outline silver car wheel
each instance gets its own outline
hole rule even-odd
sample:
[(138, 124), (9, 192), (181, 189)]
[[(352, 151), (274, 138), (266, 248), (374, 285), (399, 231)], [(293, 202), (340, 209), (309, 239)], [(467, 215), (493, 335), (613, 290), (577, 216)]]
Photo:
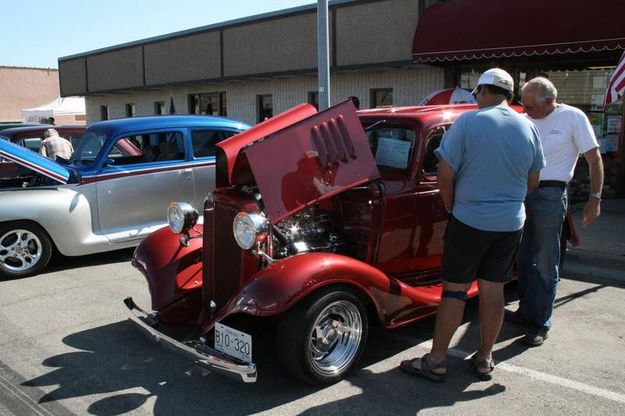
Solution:
[(32, 231), (23, 229), (15, 229), (7, 232), (0, 237), (0, 260), (3, 268), (11, 272), (23, 272), (33, 268), (37, 265), (41, 258), (43, 253), (43, 247), (41, 242), (37, 236)]
[(332, 303), (322, 310), (315, 321), (309, 336), (308, 351), (311, 364), (318, 373), (328, 376), (336, 375), (352, 364), (352, 362), (357, 354), (361, 343), (363, 324), (360, 312), (354, 304), (348, 301), (340, 300)]

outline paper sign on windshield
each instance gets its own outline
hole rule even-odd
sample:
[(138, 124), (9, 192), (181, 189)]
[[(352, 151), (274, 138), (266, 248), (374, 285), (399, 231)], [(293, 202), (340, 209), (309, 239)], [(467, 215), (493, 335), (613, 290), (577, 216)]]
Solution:
[(408, 141), (403, 141), (385, 137), (379, 137), (376, 155), (376, 164), (384, 166), (405, 169), (407, 166), (411, 143)]

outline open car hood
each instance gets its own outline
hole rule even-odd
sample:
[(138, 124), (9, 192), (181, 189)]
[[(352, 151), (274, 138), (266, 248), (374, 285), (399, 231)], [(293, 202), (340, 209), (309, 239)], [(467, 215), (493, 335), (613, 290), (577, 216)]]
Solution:
[(379, 177), (379, 173), (365, 134), (351, 99), (321, 112), (295, 122), (279, 131), (249, 145), (241, 151), (247, 163), (235, 163), (233, 177), (236, 181), (238, 167), (251, 172), (262, 196), (265, 212), (271, 222), (275, 223), (305, 207), (349, 189)]
[(54, 161), (38, 154), (24, 147), (12, 143), (7, 140), (0, 139), (0, 158), (14, 162), (19, 165), (56, 181), (62, 184), (66, 184), (70, 176), (70, 170), (66, 168)]
[(264, 138), (312, 115), (317, 113), (316, 108), (309, 104), (301, 104), (260, 123), (247, 130), (219, 143), (216, 145), (217, 167), (217, 187), (225, 187), (232, 184), (232, 178), (238, 156), (240, 155), (242, 149), (254, 142)]

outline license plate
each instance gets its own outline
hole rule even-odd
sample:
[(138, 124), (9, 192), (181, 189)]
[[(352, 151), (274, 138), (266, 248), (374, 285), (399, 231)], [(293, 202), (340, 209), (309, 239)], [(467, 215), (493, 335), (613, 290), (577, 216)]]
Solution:
[(250, 335), (216, 322), (215, 329), (215, 349), (223, 353), (247, 363), (252, 363), (252, 338)]

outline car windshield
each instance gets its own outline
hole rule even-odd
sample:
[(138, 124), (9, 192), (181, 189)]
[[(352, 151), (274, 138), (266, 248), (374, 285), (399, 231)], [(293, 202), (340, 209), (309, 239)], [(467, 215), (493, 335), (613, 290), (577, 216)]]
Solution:
[(79, 162), (90, 163), (94, 161), (106, 141), (107, 136), (106, 132), (96, 131), (86, 131), (80, 139), (72, 155), (71, 160), (75, 162)]

